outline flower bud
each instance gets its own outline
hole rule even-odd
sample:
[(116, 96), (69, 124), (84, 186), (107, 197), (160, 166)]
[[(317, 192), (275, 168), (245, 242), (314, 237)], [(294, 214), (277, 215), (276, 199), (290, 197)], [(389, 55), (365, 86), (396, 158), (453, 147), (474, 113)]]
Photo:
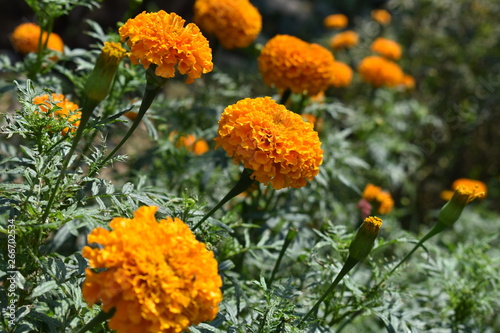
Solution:
[(455, 190), (452, 197), (442, 208), (438, 216), (438, 223), (441, 223), (447, 226), (451, 226), (457, 221), (466, 205), (477, 198), (481, 198), (485, 196), (485, 191), (478, 192), (478, 187), (477, 185), (472, 189), (466, 186), (460, 185)]
[(118, 43), (112, 42), (105, 42), (100, 55), (93, 70), (88, 78), (85, 88), (85, 93), (88, 99), (97, 104), (106, 98), (111, 88), (117, 68), (122, 59), (125, 57), (126, 53), (125, 49)]
[(361, 261), (368, 256), (374, 244), (374, 242), (379, 233), (380, 229), (382, 225), (382, 221), (380, 218), (373, 216), (368, 216), (364, 221), (358, 230), (356, 235), (351, 244), (349, 248), (349, 256), (358, 261)]

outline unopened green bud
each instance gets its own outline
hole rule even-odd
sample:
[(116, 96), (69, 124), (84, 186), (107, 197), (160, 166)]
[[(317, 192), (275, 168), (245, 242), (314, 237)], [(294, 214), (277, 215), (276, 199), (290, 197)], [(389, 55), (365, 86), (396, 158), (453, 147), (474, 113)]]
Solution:
[(119, 64), (126, 55), (126, 50), (122, 47), (120, 43), (110, 42), (105, 42), (100, 55), (93, 70), (89, 76), (84, 91), (88, 99), (97, 104), (106, 98), (110, 90)]
[(349, 250), (349, 256), (357, 261), (361, 261), (367, 257), (371, 251), (374, 245), (374, 242), (379, 233), (380, 229), (382, 225), (382, 221), (380, 218), (373, 216), (368, 216), (364, 221), (358, 230), (356, 235), (350, 245)]

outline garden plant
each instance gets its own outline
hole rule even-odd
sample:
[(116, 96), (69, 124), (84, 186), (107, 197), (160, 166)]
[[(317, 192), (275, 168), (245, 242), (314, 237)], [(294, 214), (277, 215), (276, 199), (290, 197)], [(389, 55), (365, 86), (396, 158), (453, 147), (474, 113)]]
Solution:
[(166, 1), (130, 1), (122, 19), (107, 26), (95, 19), (86, 19), (81, 33), (93, 42), (73, 48), (56, 23), (76, 11), (99, 12), (105, 0), (24, 0), (33, 14), (8, 32), (11, 50), (0, 53), (0, 332), (52, 332), (500, 332), (500, 204), (500, 94), (500, 3), (494, 0), (429, 0), (387, 1), (377, 8), (364, 1), (302, 1), (194, 0), (183, 13), (171, 11)]

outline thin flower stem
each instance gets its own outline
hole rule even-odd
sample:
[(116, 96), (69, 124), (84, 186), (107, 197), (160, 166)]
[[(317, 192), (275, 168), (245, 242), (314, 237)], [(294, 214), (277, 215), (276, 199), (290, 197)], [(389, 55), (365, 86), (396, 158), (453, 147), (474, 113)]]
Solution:
[(297, 234), (298, 230), (294, 227), (290, 227), (285, 238), (283, 245), (281, 249), (273, 270), (269, 279), (268, 283), (267, 283), (269, 287), (271, 286), (274, 280), (275, 275), (277, 272), (279, 268), (282, 259), (286, 250), (291, 243), (295, 238)]
[(241, 174), (239, 181), (235, 185), (217, 205), (215, 206), (205, 215), (202, 218), (192, 229), (193, 232), (206, 220), (216, 211), (231, 199), (248, 189), (255, 181), (255, 180), (250, 177), (253, 172), (253, 170), (248, 169), (244, 169)]
[(377, 290), (387, 279), (390, 276), (394, 273), (396, 269), (400, 267), (417, 249), (423, 245), (423, 243), (435, 235), (439, 233), (443, 230), (445, 229), (445, 225), (441, 224), (442, 223), (438, 223), (434, 225), (434, 226), (413, 248), (405, 257), (400, 260), (398, 264), (391, 269), (373, 289), (373, 290)]
[(306, 98), (307, 100), (307, 95), (303, 94), (302, 94), (300, 98), (299, 105), (298, 103), (297, 111), (294, 112), (298, 114), (300, 115), (302, 112), (305, 102)]
[(43, 214), (39, 222), (43, 224), (46, 220), (49, 214), (60, 186), (61, 182), (64, 177), (70, 161), (77, 147), (79, 142), (82, 137), (87, 124), (93, 111), (98, 104), (93, 101), (88, 100), (90, 99), (85, 99), (82, 109), (82, 114), (78, 128), (69, 151), (65, 158), (61, 167), (60, 173), (58, 177), (55, 185), (52, 190), (51, 195), (48, 201)]
[(133, 133), (140, 123), (145, 114), (148, 110), (156, 97), (161, 90), (166, 81), (166, 79), (158, 77), (154, 73), (154, 67), (150, 65), (150, 67), (146, 73), (147, 77), (147, 84), (145, 90), (144, 96), (140, 106), (139, 111), (132, 125), (119, 143), (115, 147), (102, 161), (92, 168), (87, 177), (91, 177), (97, 173), (116, 153), (129, 138)]
[(291, 91), (288, 87), (283, 93), (280, 99), (279, 104), (285, 105), (289, 98), (290, 98), (291, 94)]
[[(366, 299), (370, 299), (372, 294), (378, 291), (383, 284), (396, 270), (398, 268), (419, 248), (429, 239), (444, 230), (447, 227), (443, 224), (438, 222), (434, 226), (412, 249), (405, 257), (400, 260), (398, 264), (391, 269), (381, 280), (376, 286), (372, 288), (370, 292), (366, 294)], [(339, 332), (342, 329), (359, 315), (363, 313), (365, 309), (360, 310), (355, 312), (340, 326)]]
[(309, 311), (301, 320), (298, 325), (299, 326), (305, 322), (312, 314), (316, 312), (323, 301), (331, 294), (338, 284), (342, 279), (359, 261), (349, 256), (347, 260), (335, 279), (327, 290)]
[(84, 333), (89, 331), (93, 328), (99, 324), (104, 322), (109, 319), (113, 316), (116, 310), (117, 309), (113, 308), (108, 312), (105, 312), (101, 310), (98, 315), (88, 322), (85, 326), (80, 329), (77, 333)]

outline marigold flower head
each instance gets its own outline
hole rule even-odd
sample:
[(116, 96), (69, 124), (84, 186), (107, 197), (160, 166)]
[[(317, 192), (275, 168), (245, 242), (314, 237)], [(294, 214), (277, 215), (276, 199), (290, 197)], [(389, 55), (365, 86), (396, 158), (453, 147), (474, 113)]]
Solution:
[(358, 70), (364, 81), (371, 84), (375, 87), (387, 86), (392, 87), (398, 85), (402, 81), (404, 74), (401, 68), (396, 63), (379, 56), (368, 56), (363, 59), (358, 66)]
[(401, 84), (403, 88), (407, 90), (411, 90), (414, 89), (416, 84), (413, 76), (406, 74), (404, 74), (402, 80)]
[(370, 183), (366, 185), (364, 190), (362, 194), (362, 197), (369, 201), (373, 201), (382, 190), (381, 187), (376, 186)]
[(333, 15), (328, 15), (324, 20), (324, 25), (326, 28), (333, 29), (341, 29), (345, 28), (348, 24), (348, 19), (346, 15), (342, 14), (331, 14)]
[(390, 193), (383, 191), (382, 191), (377, 195), (376, 200), (378, 203), (378, 213), (381, 214), (389, 214), (392, 210), (394, 205), (394, 201)]
[(295, 93), (301, 94), (305, 92), (308, 96), (313, 96), (327, 89), (331, 83), (331, 72), (334, 59), (332, 53), (325, 48), (315, 43), (308, 43), (296, 37), (285, 35), (277, 35), (268, 41), (262, 50), (258, 60), (259, 69), (266, 84), (281, 89), (289, 89)]
[[(40, 39), (41, 27), (34, 23), (23, 23), (16, 27), (14, 31), (11, 36), (11, 40), (13, 45), (17, 52), (22, 54), (26, 54), (31, 52), (35, 53), (38, 52), (38, 44)], [(48, 39), (47, 44), (47, 48), (54, 51), (63, 52), (64, 48), (64, 44), (60, 36), (55, 33), (50, 33)], [(42, 39), (43, 44), (47, 39), (47, 32), (43, 32)]]
[(372, 10), (371, 15), (373, 19), (373, 20), (382, 25), (386, 25), (390, 23), (392, 18), (391, 14), (386, 10), (384, 9), (374, 9), (376, 10)]
[(351, 30), (346, 30), (348, 31), (341, 32), (333, 36), (330, 41), (330, 46), (335, 50), (337, 50), (351, 48), (358, 44), (359, 40), (359, 36), (355, 31)]
[(214, 34), (222, 46), (227, 49), (241, 48), (249, 46), (256, 39), (262, 28), (262, 18), (258, 10), (247, 0), (196, 0), (194, 7), (194, 15), (193, 20), (202, 29), (209, 34)]
[(370, 216), (365, 218), (362, 224), (358, 230), (353, 240), (350, 245), (349, 250), (349, 256), (359, 261), (360, 261), (367, 257), (373, 247), (375, 239), (376, 239), (382, 226), (382, 220), (379, 218), (374, 216)]
[(88, 259), (92, 269), (86, 269), (86, 278), (82, 286), (84, 299), (91, 305), (100, 301), (106, 313), (114, 307), (116, 311), (109, 322), (109, 327), (120, 332), (182, 332), (189, 326), (215, 318), (222, 297), (220, 288), (222, 284), (213, 252), (207, 250), (205, 244), (199, 242), (186, 224), (177, 218), (167, 218), (157, 222), (155, 215), (158, 207), (143, 206), (136, 211), (132, 219), (117, 217), (110, 222), (111, 231), (100, 228), (94, 229), (88, 236), (89, 243), (99, 243), (103, 248), (84, 247), (83, 256)]
[(477, 183), (473, 188), (469, 183), (467, 186), (465, 181), (464, 185), (460, 184), (457, 185), (450, 200), (443, 206), (438, 216), (438, 223), (441, 223), (447, 226), (451, 226), (457, 221), (466, 205), (476, 199), (481, 199), (486, 196), (486, 192), (481, 190)]
[[(382, 188), (369, 183), (366, 185), (364, 190), (362, 194), (362, 199), (366, 200), (368, 204), (369, 203), (373, 203), (377, 208), (378, 214), (387, 214), (391, 212), (394, 205), (394, 201), (390, 193), (382, 190)], [(367, 205), (363, 201), (362, 205), (358, 203), (358, 208), (366, 210)]]
[(396, 42), (382, 37), (379, 37), (373, 41), (371, 45), (371, 50), (389, 59), (395, 60), (399, 60), (401, 58), (402, 50), (400, 45)]
[(180, 74), (188, 76), (186, 83), (191, 83), (202, 75), (209, 72), (213, 69), (212, 54), (208, 41), (201, 33), (198, 27), (193, 22), (184, 26), (185, 20), (173, 12), (169, 14), (161, 9), (159, 12), (151, 13), (142, 12), (134, 18), (128, 20), (119, 30), (121, 41), (127, 43), (130, 48), (130, 59), (133, 64), (142, 64), (147, 70), (151, 64), (156, 65), (155, 74), (160, 77), (169, 78), (174, 77), (176, 67)]
[(33, 99), (33, 103), (39, 106), (39, 109), (43, 112), (47, 113), (55, 105), (58, 107), (53, 114), (59, 118), (66, 119), (68, 123), (72, 125), (72, 127), (68, 127), (62, 130), (63, 136), (69, 132), (75, 132), (80, 123), (81, 115), (81, 111), (78, 111), (79, 107), (78, 105), (68, 100), (63, 94), (59, 94), (53, 93), (50, 97), (48, 94), (37, 96)]
[(467, 178), (459, 178), (453, 182), (451, 187), (452, 191), (441, 191), (441, 199), (448, 201), (452, 198), (455, 190), (460, 186), (465, 187), (470, 190), (475, 192), (481, 194), (481, 195), (474, 198), (482, 199), (487, 196), (487, 187), (485, 183), (481, 181)]
[(253, 99), (247, 98), (227, 107), (224, 111), (219, 122), (218, 135), (215, 139), (217, 147), (221, 147), (232, 157), (235, 164), (243, 163), (245, 168), (253, 170), (251, 177), (260, 182), (266, 184), (270, 183), (273, 188), (278, 189), (289, 187), (299, 188), (305, 186), (308, 180), (312, 180), (319, 173), (319, 167), (322, 163), (323, 153), (317, 132), (313, 131), (313, 124), (304, 121), (301, 116), (288, 110), (284, 106), (277, 103), (269, 97), (262, 97)]
[(350, 66), (344, 63), (339, 61), (335, 61), (333, 66), (332, 69), (332, 86), (339, 88), (343, 87), (347, 87), (351, 84), (353, 75), (353, 71)]
[(196, 155), (202, 155), (209, 151), (209, 147), (207, 142), (203, 139), (197, 139), (195, 135), (193, 134), (189, 134), (185, 136), (183, 135), (178, 138), (176, 143), (177, 147), (183, 147), (192, 152)]

